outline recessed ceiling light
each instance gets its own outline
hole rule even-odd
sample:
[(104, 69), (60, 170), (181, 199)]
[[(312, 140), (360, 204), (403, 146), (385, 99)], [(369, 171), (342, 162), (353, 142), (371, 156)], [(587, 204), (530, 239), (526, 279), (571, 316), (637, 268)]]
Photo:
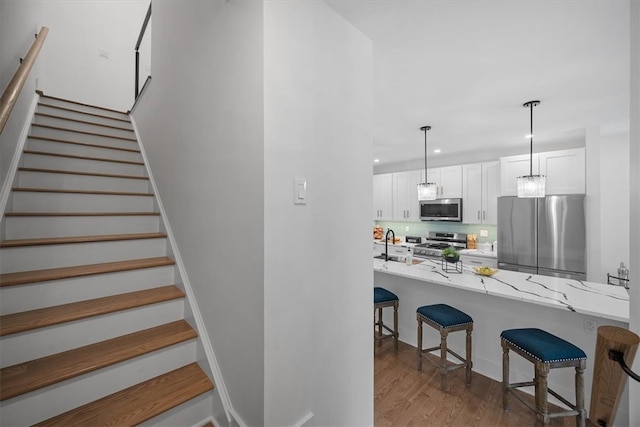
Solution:
[(525, 138), (530, 139), (535, 135), (530, 134), (526, 134), (528, 135), (525, 135)]
[(373, 162), (375, 163), (379, 163), (380, 161), (380, 159), (374, 159)]
[(434, 149), (434, 153), (439, 154), (437, 153), (441, 153), (441, 150), (439, 149)]

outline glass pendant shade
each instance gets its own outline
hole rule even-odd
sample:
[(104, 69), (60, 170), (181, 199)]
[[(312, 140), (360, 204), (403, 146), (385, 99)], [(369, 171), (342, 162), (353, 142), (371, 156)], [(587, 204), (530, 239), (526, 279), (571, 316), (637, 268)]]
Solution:
[(417, 185), (418, 195), (418, 201), (429, 200), (436, 200), (436, 195), (437, 187), (435, 183), (421, 183)]
[(545, 193), (546, 177), (543, 175), (528, 175), (524, 176), (519, 176), (517, 179), (517, 196), (521, 198), (538, 198), (545, 197)]

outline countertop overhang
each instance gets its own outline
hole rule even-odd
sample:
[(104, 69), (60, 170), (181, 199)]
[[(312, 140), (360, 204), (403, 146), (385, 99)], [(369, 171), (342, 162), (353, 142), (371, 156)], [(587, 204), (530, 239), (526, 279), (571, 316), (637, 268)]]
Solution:
[(462, 273), (443, 272), (441, 261), (428, 259), (421, 263), (411, 266), (398, 262), (373, 259), (374, 271), (444, 286), (448, 286), (508, 299), (551, 307), (596, 317), (629, 323), (629, 295), (626, 288), (591, 282), (529, 274), (503, 270), (490, 277), (480, 276), (469, 267), (464, 267)]

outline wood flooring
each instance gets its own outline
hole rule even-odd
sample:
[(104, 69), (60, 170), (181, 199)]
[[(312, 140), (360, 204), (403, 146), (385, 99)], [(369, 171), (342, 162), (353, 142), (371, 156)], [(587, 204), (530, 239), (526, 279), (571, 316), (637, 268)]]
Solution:
[[(502, 406), (502, 395), (500, 383), (474, 372), (471, 387), (465, 387), (464, 369), (450, 372), (447, 377), (447, 392), (441, 391), (439, 370), (430, 363), (423, 363), (423, 372), (417, 372), (416, 348), (401, 342), (397, 354), (394, 349), (392, 340), (384, 340), (376, 350), (374, 360), (374, 418), (376, 427), (421, 426), (475, 426), (479, 427), (518, 426), (543, 426), (532, 411), (512, 396), (510, 412), (504, 412)], [(576, 425), (575, 417), (553, 418), (548, 426), (557, 427), (572, 427)], [(588, 420), (587, 427), (595, 427)]]

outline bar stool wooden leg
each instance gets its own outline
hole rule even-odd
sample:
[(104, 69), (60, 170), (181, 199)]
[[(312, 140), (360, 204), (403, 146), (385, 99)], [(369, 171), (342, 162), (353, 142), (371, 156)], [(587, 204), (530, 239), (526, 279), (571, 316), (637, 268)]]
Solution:
[(378, 308), (378, 324), (377, 322), (378, 328), (378, 333), (381, 337), (383, 332), (382, 323), (382, 307)]
[(418, 315), (417, 318), (418, 325), (417, 340), (417, 367), (418, 371), (422, 371), (422, 338), (423, 332), (422, 321), (420, 315)]
[(575, 367), (576, 372), (575, 377), (576, 405), (576, 411), (580, 412), (576, 419), (576, 427), (585, 427), (587, 415), (586, 414), (586, 410), (584, 406), (584, 379), (583, 374), (586, 368), (586, 360), (581, 360), (579, 366)]
[(441, 330), (440, 357), (440, 364), (441, 382), (441, 386), (444, 391), (446, 388), (447, 360), (447, 336), (448, 334), (447, 330), (443, 329)]
[(509, 348), (506, 343), (502, 341), (503, 354), (502, 361), (503, 379), (502, 383), (503, 401), (503, 407), (504, 411), (509, 411), (509, 352)]
[(394, 332), (395, 350), (397, 353), (398, 349), (399, 332), (398, 329), (398, 309), (399, 303), (396, 301), (394, 305)]
[(536, 362), (536, 369), (538, 384), (538, 388), (537, 386), (538, 393), (536, 393), (538, 396), (540, 407), (540, 417), (537, 417), (547, 425), (550, 421), (548, 406), (548, 376), (550, 369), (549, 365), (541, 362)]
[(467, 365), (466, 368), (466, 384), (471, 386), (471, 380), (472, 364), (473, 366), (472, 359), (472, 329), (470, 326), (466, 331), (466, 361)]

